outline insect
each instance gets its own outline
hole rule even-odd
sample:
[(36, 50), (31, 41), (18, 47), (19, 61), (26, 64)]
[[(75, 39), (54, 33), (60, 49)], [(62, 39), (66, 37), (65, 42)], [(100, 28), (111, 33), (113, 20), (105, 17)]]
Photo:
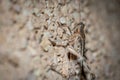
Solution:
[[(75, 55), (78, 56), (78, 63), (79, 62), (82, 69), (82, 73), (80, 74), (85, 78), (83, 80), (85, 79), (86, 80), (87, 80), (86, 75), (82, 75), (85, 74), (84, 68), (85, 68), (91, 77), (91, 80), (92, 80), (96, 77), (95, 76), (91, 71), (87, 63), (86, 64), (86, 59), (87, 59), (85, 55), (86, 51), (85, 44), (85, 31), (84, 33), (85, 24), (82, 22), (81, 22), (75, 26), (78, 26), (73, 29), (73, 30), (75, 34), (79, 34), (77, 36), (77, 40), (79, 41), (80, 45), (80, 50), (78, 52), (79, 56), (77, 55), (77, 52), (73, 51), (72, 51), (74, 54)], [(76, 53), (76, 54), (75, 54), (75, 53)]]
[[(70, 59), (67, 61), (63, 61), (68, 63), (71, 64), (77, 63), (78, 66), (79, 64), (79, 68), (82, 68), (77, 71), (76, 68), (72, 67), (70, 68), (75, 68), (72, 70), (76, 70), (76, 73), (73, 72), (73, 74), (77, 75), (78, 77), (79, 75), (79, 79), (82, 80), (88, 80), (86, 76), (85, 70), (92, 76), (93, 76), (93, 74), (90, 69), (87, 63), (86, 64), (85, 49), (86, 49), (85, 46), (85, 34), (84, 29), (85, 25), (81, 22), (75, 26), (72, 31), (69, 32), (72, 32), (69, 38), (68, 43), (70, 44), (65, 44), (67, 45), (62, 47), (66, 48), (66, 51), (67, 49), (69, 54), (70, 52), (70, 57), (65, 57)], [(55, 70), (55, 68), (59, 67), (59, 63), (58, 64), (54, 66), (52, 65), (54, 67), (51, 67), (51, 71), (52, 70), (56, 72), (62, 76), (64, 75), (58, 71)], [(69, 79), (71, 75), (68, 73), (66, 76), (68, 75), (68, 78), (67, 76), (68, 80), (69, 80)], [(64, 65), (64, 63), (60, 64), (60, 65)], [(94, 78), (92, 77), (93, 78), (89, 79), (91, 80)], [(79, 49), (76, 49), (77, 48)], [(68, 71), (69, 73), (69, 70)]]
[(76, 27), (72, 30), (76, 33), (74, 34), (78, 34), (78, 39), (81, 46), (81, 52), (82, 56), (84, 56), (85, 50), (85, 34), (84, 30), (85, 24), (84, 24), (81, 22), (75, 26), (78, 26)]

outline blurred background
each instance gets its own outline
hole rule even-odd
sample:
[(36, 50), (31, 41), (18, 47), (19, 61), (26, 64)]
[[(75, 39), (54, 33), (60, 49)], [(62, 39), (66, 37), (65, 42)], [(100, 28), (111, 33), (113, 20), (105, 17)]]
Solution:
[[(40, 39), (42, 38), (42, 34), (48, 35), (48, 29), (49, 25), (54, 31), (54, 27), (50, 25), (48, 24), (51, 23), (57, 26), (56, 21), (60, 23), (70, 27), (79, 22), (80, 21), (84, 22), (86, 26), (85, 28), (86, 32), (86, 47), (88, 50), (86, 54), (90, 68), (94, 72), (96, 76), (96, 80), (120, 80), (120, 41), (120, 1), (118, 0), (44, 0), (0, 0), (0, 80), (64, 80), (61, 76), (53, 72), (51, 73), (47, 72), (46, 70), (52, 55), (53, 55), (54, 51), (51, 47), (49, 48), (50, 43), (46, 39)], [(64, 48), (57, 48), (61, 50)], [(42, 41), (45, 40), (45, 42)]]

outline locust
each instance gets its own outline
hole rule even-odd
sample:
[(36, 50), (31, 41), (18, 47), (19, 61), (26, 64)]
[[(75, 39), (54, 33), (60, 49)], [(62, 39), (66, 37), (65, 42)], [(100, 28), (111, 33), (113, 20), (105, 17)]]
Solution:
[[(86, 51), (85, 44), (85, 32), (84, 27), (85, 29), (85, 24), (82, 22), (78, 23), (80, 24), (76, 24), (76, 26), (71, 30), (69, 29), (71, 33), (71, 34), (68, 41), (69, 45), (68, 43), (65, 47), (63, 44), (63, 48), (64, 46), (68, 52), (69, 54), (70, 52), (70, 58), (69, 59), (73, 62), (76, 63), (77, 62), (80, 67), (78, 68), (81, 68), (78, 74), (76, 75), (78, 75), (80, 80), (94, 80), (95, 76), (90, 69), (86, 61), (87, 59), (85, 55)], [(56, 72), (62, 76), (63, 76), (61, 72), (60, 74), (60, 72), (55, 70), (54, 67), (57, 67), (60, 65), (53, 66), (52, 64), (53, 67), (51, 67), (51, 71), (52, 70)], [(91, 77), (91, 79), (87, 79), (85, 71), (86, 68), (86, 70)], [(76, 44), (77, 42), (77, 46), (78, 44), (80, 49), (78, 50), (76, 50), (74, 46), (76, 45), (75, 42)], [(72, 63), (70, 61), (66, 61), (69, 63)], [(69, 77), (66, 78), (69, 80)], [(65, 64), (60, 64), (63, 65)]]

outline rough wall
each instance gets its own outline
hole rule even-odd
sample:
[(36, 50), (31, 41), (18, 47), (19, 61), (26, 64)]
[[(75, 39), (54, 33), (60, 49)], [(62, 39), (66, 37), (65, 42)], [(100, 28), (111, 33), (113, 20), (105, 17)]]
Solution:
[[(68, 64), (67, 61), (68, 56), (67, 54), (66, 45), (68, 45), (68, 41), (71, 40), (71, 45), (74, 44), (74, 47), (78, 47), (79, 42), (75, 41), (76, 37), (69, 37), (73, 29), (78, 23), (82, 21), (85, 25), (86, 43), (87, 52), (86, 53), (86, 57), (88, 58), (87, 62), (95, 75), (97, 80), (120, 80), (119, 74), (120, 76), (119, 67), (120, 63), (119, 46), (119, 32), (120, 28), (119, 27), (120, 23), (119, 21), (120, 19), (119, 1), (106, 0), (106, 1), (102, 0), (98, 0), (84, 1), (80, 3), (79, 0), (65, 0), (67, 1), (61, 0), (56, 1), (48, 0), (49, 1), (38, 0), (32, 1), (34, 0), (0, 0), (0, 80), (64, 80), (63, 76), (70, 77), (70, 73), (68, 70), (68, 65), (71, 66), (71, 72), (74, 73), (74, 66), (77, 64)], [(60, 74), (54, 71), (49, 71), (49, 65), (53, 63), (61, 64), (63, 65), (58, 65), (57, 70)], [(48, 39), (53, 38), (50, 40)]]

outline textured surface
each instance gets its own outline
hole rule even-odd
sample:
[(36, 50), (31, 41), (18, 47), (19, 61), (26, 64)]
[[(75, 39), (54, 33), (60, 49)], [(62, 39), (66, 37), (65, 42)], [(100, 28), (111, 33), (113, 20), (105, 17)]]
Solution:
[[(61, 0), (56, 1), (48, 0), (49, 1), (39, 0), (34, 1), (32, 0), (25, 0), (27, 1), (21, 0), (0, 0), (0, 80), (64, 80), (63, 76), (68, 77), (74, 73), (78, 66), (74, 67), (76, 64), (72, 63), (68, 65), (68, 58), (66, 46), (69, 44), (73, 45), (77, 52), (78, 43), (73, 35), (71, 38), (72, 29), (81, 21), (85, 23), (86, 43), (87, 52), (86, 55), (88, 59), (87, 62), (90, 66), (91, 70), (95, 73), (97, 80), (119, 80), (120, 71), (120, 64), (119, 33), (120, 27), (119, 29), (120, 22), (119, 2), (119, 0), (117, 4), (114, 0), (105, 0), (107, 1), (101, 0), (99, 2), (96, 0), (86, 1), (80, 4), (79, 0), (65, 0), (67, 1)], [(54, 71), (49, 71), (49, 65), (53, 64), (53, 63), (58, 65), (56, 69), (60, 74)], [(76, 76), (70, 78), (70, 80), (77, 78)], [(69, 65), (71, 72), (67, 71)], [(71, 40), (71, 43), (67, 42)]]

